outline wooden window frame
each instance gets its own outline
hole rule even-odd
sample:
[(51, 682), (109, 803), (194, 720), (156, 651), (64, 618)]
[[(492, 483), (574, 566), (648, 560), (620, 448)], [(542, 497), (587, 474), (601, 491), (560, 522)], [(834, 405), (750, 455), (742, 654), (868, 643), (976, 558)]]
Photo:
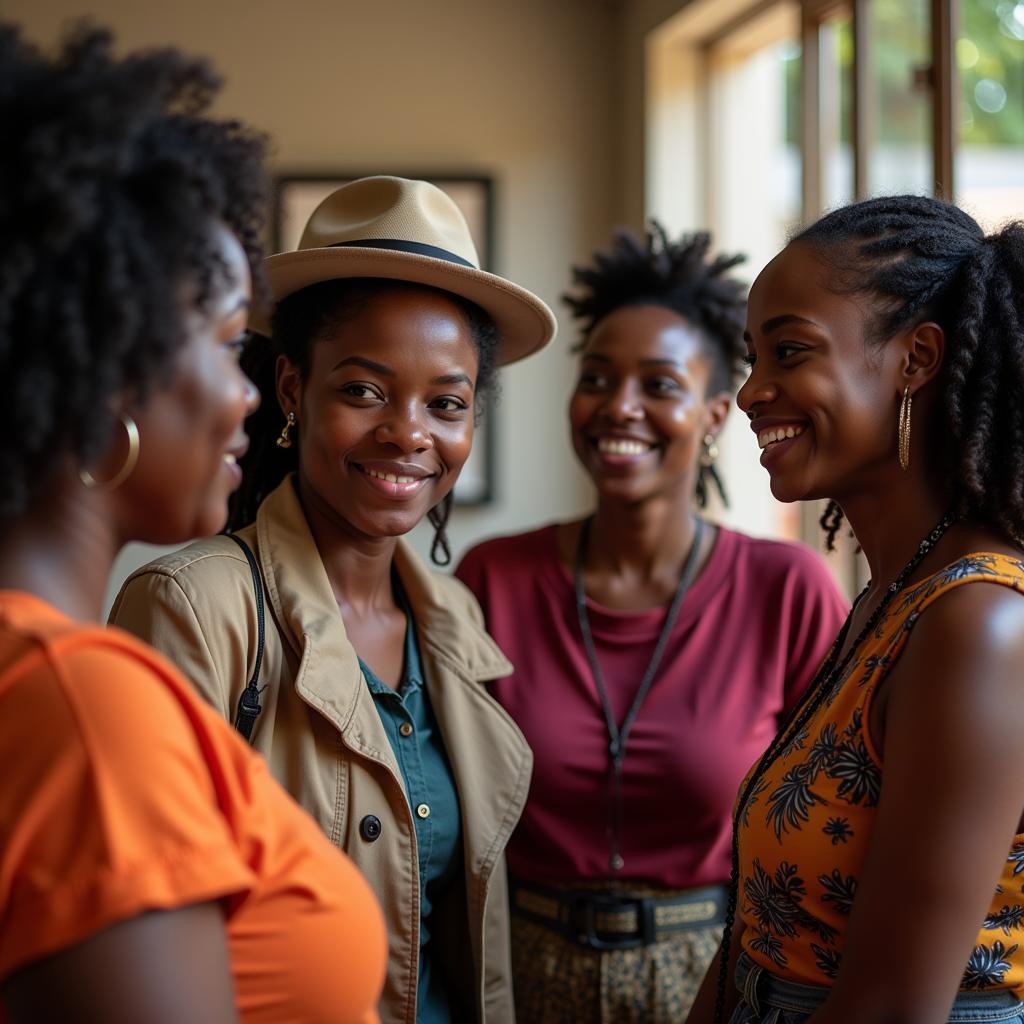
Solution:
[[(860, 199), (868, 196), (868, 157), (873, 133), (871, 96), (869, 12), (871, 0), (801, 0), (801, 37), (802, 59), (801, 105), (803, 192), (802, 210), (804, 222), (808, 224), (823, 213), (821, 162), (821, 72), (820, 51), (823, 24), (840, 14), (851, 16), (854, 41), (853, 70), (853, 124), (854, 196)], [(931, 61), (925, 75), (932, 91), (932, 187), (935, 195), (951, 201), (955, 194), (954, 161), (957, 142), (957, 108), (958, 84), (955, 51), (958, 17), (957, 0), (930, 0), (930, 41)]]

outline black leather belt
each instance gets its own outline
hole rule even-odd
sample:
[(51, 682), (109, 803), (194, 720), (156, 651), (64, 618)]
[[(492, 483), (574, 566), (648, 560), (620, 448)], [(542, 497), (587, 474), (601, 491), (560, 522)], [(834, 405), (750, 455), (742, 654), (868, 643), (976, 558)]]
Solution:
[(615, 892), (555, 890), (510, 878), (511, 907), (516, 914), (544, 925), (572, 940), (594, 949), (607, 950), (632, 948), (660, 941), (670, 934), (724, 923), (727, 893), (725, 886), (711, 886), (690, 890), (683, 894), (663, 897), (637, 896)]

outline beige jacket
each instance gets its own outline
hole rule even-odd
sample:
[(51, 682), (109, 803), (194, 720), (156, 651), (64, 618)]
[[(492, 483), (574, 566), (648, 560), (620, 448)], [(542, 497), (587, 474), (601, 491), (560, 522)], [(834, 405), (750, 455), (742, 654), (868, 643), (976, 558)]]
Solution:
[[(344, 627), (332, 590), (291, 481), (287, 479), (260, 507), (255, 524), (239, 532), (256, 554), (265, 586), (266, 639), (260, 679), (262, 712), (253, 731), (252, 746), (265, 755), (275, 776), (365, 874), (382, 903), (389, 933), (389, 965), (381, 1007), (383, 1024), (413, 1024), (415, 1016), (420, 907), (416, 834), (399, 767)], [(443, 736), (459, 797), (464, 831), (465, 885), (437, 907), (433, 938), (454, 999), (454, 1019), (500, 1024), (513, 1022), (505, 846), (525, 803), (531, 774), (532, 756), (517, 726), (490, 695), (483, 683), (510, 674), (512, 667), (483, 629), (481, 612), (470, 592), (454, 579), (431, 572), (403, 541), (396, 551), (396, 566), (413, 609), (429, 694)], [(256, 605), (250, 568), (238, 546), (227, 537), (214, 537), (154, 561), (129, 577), (114, 604), (110, 621), (154, 645), (174, 662), (226, 719), (233, 721), (238, 699), (252, 671), (257, 645)], [(362, 837), (359, 824), (371, 814), (384, 826), (374, 842)]]

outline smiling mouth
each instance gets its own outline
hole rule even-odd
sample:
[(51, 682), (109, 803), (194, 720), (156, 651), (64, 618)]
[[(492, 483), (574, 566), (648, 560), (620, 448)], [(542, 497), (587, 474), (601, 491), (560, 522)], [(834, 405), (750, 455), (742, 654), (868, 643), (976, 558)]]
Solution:
[(367, 475), (373, 478), (391, 483), (406, 484), (410, 484), (415, 483), (426, 477), (416, 477), (409, 475), (388, 473), (361, 467), (363, 472)]
[(596, 440), (595, 445), (598, 452), (603, 455), (622, 456), (640, 456), (646, 454), (652, 450), (654, 445), (648, 442), (632, 439), (605, 437), (601, 437)]
[(425, 471), (416, 474), (391, 471), (387, 469), (353, 463), (354, 468), (363, 476), (369, 486), (381, 496), (394, 500), (404, 500), (418, 495), (435, 475)]
[(800, 436), (805, 430), (804, 426), (792, 426), (771, 428), (760, 431), (757, 435), (758, 444), (760, 449), (765, 449)]

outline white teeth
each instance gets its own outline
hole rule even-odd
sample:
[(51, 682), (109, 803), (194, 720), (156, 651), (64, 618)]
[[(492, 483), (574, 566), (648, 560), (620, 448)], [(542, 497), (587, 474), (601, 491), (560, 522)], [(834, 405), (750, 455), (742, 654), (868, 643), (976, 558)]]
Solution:
[(781, 441), (793, 438), (803, 433), (804, 426), (791, 426), (769, 429), (760, 431), (757, 438), (760, 449), (764, 449), (769, 445)]
[(642, 455), (651, 449), (650, 445), (640, 441), (616, 438), (598, 438), (597, 447), (600, 453), (623, 455)]
[(235, 465), (237, 462), (236, 456), (234, 454), (226, 452), (222, 456), (223, 461), (229, 465)]
[(367, 469), (366, 472), (369, 476), (389, 482), (405, 484), (416, 482), (416, 477), (405, 475), (399, 475)]

